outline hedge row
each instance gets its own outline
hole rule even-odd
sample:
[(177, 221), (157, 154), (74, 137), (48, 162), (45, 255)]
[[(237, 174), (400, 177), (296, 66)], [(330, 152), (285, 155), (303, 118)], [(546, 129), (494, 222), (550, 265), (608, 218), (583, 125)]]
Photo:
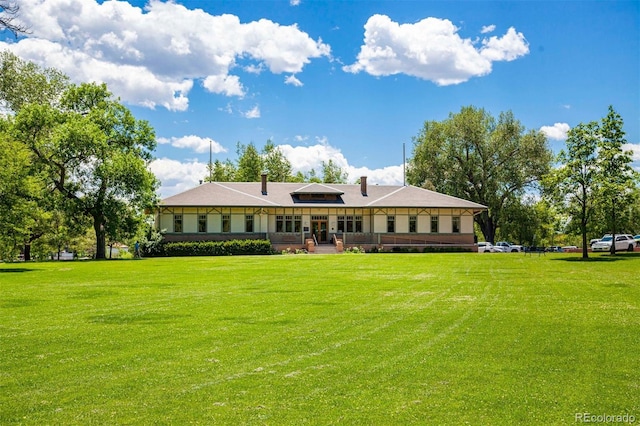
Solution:
[(179, 256), (216, 256), (239, 255), (263, 255), (274, 254), (269, 240), (231, 240), (229, 241), (205, 241), (183, 242), (164, 242), (154, 247), (154, 250), (144, 254), (151, 257), (160, 256), (176, 257)]

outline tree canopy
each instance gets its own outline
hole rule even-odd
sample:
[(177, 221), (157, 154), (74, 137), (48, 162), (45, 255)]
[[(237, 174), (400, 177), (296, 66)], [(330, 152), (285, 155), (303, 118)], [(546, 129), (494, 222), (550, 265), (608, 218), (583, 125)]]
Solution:
[[(3, 136), (5, 143), (17, 144), (24, 158), (15, 158), (29, 165), (33, 175), (40, 179), (40, 192), (47, 191), (56, 196), (40, 203), (44, 207), (57, 209), (63, 212), (67, 224), (80, 223), (87, 218), (92, 221), (97, 243), (96, 258), (105, 258), (105, 239), (117, 238), (134, 232), (144, 209), (156, 203), (156, 178), (148, 169), (155, 146), (155, 136), (153, 130), (146, 121), (136, 120), (128, 109), (112, 96), (105, 85), (90, 84), (66, 85), (66, 79), (56, 72), (44, 70), (4, 54), (2, 65), (12, 68), (17, 74), (13, 79), (24, 83), (20, 91), (11, 90), (6, 84), (0, 83), (0, 97), (13, 111), (3, 126)], [(44, 94), (40, 97), (33, 97), (33, 92)], [(29, 199), (25, 195), (23, 202)]]
[(474, 217), (486, 240), (493, 242), (498, 228), (503, 220), (502, 214), (506, 205), (515, 203), (546, 174), (550, 167), (552, 156), (545, 137), (541, 132), (533, 130), (526, 132), (523, 126), (510, 111), (501, 113), (497, 120), (486, 111), (472, 106), (466, 106), (457, 113), (452, 113), (444, 121), (427, 121), (418, 135), (414, 139), (413, 156), (409, 161), (407, 176), (408, 182), (413, 185), (433, 190), (479, 203), (488, 207), (488, 211)]
[[(637, 213), (637, 205), (638, 190), (636, 186), (638, 175), (631, 166), (631, 152), (624, 152), (623, 147), (625, 142), (622, 119), (610, 105), (606, 118), (596, 121), (580, 124), (569, 130), (566, 146), (558, 156), (559, 167), (547, 177), (546, 194), (563, 211), (567, 213), (582, 237), (583, 259), (588, 257), (587, 233), (592, 230), (601, 233), (607, 232), (615, 235), (621, 222), (630, 222)], [(594, 219), (599, 219), (602, 223), (594, 224)], [(615, 254), (615, 243), (611, 250)]]
[(322, 163), (322, 178), (318, 177), (314, 168), (307, 173), (298, 172), (294, 175), (291, 163), (285, 156), (280, 147), (276, 146), (271, 140), (268, 140), (260, 152), (253, 143), (245, 144), (237, 142), (237, 154), (238, 158), (235, 163), (228, 159), (224, 161), (216, 160), (208, 166), (208, 174), (203, 180), (209, 182), (253, 182), (260, 181), (262, 173), (266, 173), (269, 181), (274, 182), (301, 182), (346, 183), (348, 174), (331, 160)]

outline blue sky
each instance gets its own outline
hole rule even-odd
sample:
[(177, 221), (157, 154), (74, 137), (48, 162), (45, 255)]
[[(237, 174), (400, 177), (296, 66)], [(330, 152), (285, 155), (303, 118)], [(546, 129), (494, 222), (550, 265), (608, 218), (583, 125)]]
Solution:
[(141, 119), (147, 119), (154, 128), (159, 142), (152, 169), (161, 181), (161, 196), (167, 196), (196, 185), (204, 177), (211, 145), (216, 159), (236, 159), (236, 143), (254, 143), (259, 150), (269, 138), (288, 156), (296, 171), (320, 170), (321, 162), (331, 159), (346, 170), (351, 182), (366, 174), (373, 184), (401, 184), (403, 143), (408, 157), (425, 120), (440, 120), (468, 105), (485, 108), (495, 116), (510, 109), (527, 129), (542, 129), (548, 136), (553, 151), (563, 148), (567, 130), (577, 124), (604, 117), (610, 104), (622, 115), (635, 166), (640, 168), (640, 2), (636, 1), (308, 1), (174, 1), (19, 0), (22, 21), (31, 27), (31, 34), (15, 39), (7, 33), (0, 38), (0, 49), (9, 49), (25, 59), (62, 70), (75, 81), (102, 81)]

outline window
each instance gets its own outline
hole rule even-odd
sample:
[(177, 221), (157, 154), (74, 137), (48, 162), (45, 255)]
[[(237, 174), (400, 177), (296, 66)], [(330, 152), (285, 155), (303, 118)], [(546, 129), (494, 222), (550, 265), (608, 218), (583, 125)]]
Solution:
[(409, 232), (412, 233), (416, 233), (417, 231), (417, 216), (409, 216)]
[(302, 226), (302, 221), (300, 215), (276, 215), (276, 232), (295, 232), (297, 233), (301, 232)]
[(202, 214), (198, 215), (198, 232), (207, 232), (207, 215), (205, 214)]
[(183, 232), (182, 219), (182, 214), (174, 214), (174, 232), (179, 233)]
[(346, 219), (346, 228), (347, 232), (353, 232), (354, 228), (354, 217), (352, 216), (347, 216)]
[(338, 232), (362, 232), (362, 216), (337, 216), (337, 228)]
[(387, 216), (387, 232), (392, 233), (396, 232), (395, 231), (395, 216)]
[(460, 233), (461, 229), (461, 219), (459, 216), (456, 216), (452, 217), (452, 232), (455, 233)]
[(439, 217), (437, 216), (431, 216), (431, 233), (438, 233), (439, 231)]
[(230, 214), (223, 214), (222, 217), (222, 232), (223, 232), (227, 233), (231, 231), (231, 218)]
[(249, 232), (247, 233), (253, 232), (253, 224), (254, 216), (252, 215), (246, 215), (245, 218), (245, 232)]

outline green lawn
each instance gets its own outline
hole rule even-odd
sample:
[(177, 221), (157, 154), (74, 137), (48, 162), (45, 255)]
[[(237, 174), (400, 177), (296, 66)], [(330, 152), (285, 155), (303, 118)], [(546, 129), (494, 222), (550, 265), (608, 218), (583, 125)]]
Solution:
[(0, 424), (363, 424), (575, 424), (577, 412), (595, 415), (630, 415), (640, 422), (640, 253), (596, 256), (587, 262), (579, 261), (579, 255), (554, 254), (526, 256), (521, 254), (381, 254), (149, 259), (124, 261), (0, 264)]

